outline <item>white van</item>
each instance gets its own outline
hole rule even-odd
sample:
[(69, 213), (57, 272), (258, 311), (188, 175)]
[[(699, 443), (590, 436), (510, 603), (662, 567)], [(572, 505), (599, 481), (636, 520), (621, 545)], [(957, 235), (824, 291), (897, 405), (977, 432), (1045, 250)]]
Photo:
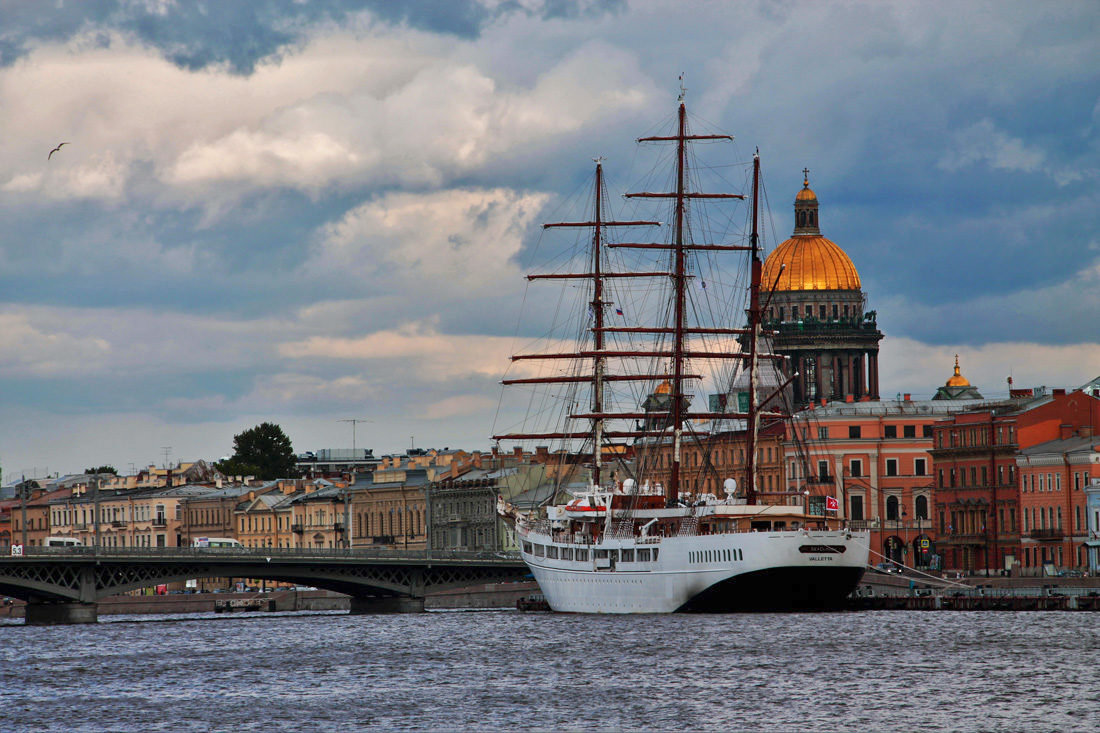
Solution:
[(243, 546), (238, 540), (231, 538), (200, 537), (193, 539), (192, 548), (243, 548)]
[(44, 547), (75, 547), (82, 546), (78, 538), (54, 536), (45, 538), (44, 543)]

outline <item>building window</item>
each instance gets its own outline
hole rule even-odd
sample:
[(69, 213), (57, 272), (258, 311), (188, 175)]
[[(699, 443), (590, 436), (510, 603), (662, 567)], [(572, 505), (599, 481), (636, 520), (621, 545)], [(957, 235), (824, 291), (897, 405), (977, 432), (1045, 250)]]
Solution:
[(818, 472), (819, 480), (824, 481), (828, 481), (830, 477), (829, 470), (829, 465), (827, 460), (818, 460)]
[(839, 316), (838, 308), (838, 304), (833, 303), (832, 306), (832, 316), (833, 320), (837, 320)]
[(848, 427), (848, 435), (849, 439), (857, 439), (861, 438), (861, 426), (857, 425), (853, 425)]
[(899, 499), (895, 496), (888, 496), (886, 502), (886, 520), (899, 520), (899, 513), (898, 509), (899, 505)]
[(849, 463), (849, 469), (851, 477), (862, 477), (862, 463), (861, 459), (851, 459)]
[(922, 476), (926, 475), (927, 467), (925, 458), (915, 458), (914, 461), (914, 474), (917, 476)]
[(885, 425), (884, 428), (884, 438), (890, 439), (897, 438), (897, 425)]
[(916, 425), (903, 425), (903, 437), (908, 438), (916, 438)]
[(818, 438), (822, 440), (827, 439), (829, 436), (828, 431), (828, 427), (818, 427)]
[(885, 464), (886, 476), (898, 476), (898, 460), (895, 458), (887, 458)]
[(928, 500), (926, 496), (920, 495), (915, 498), (915, 515), (917, 519), (926, 520), (929, 518), (928, 507)]
[(850, 504), (851, 508), (850, 517), (853, 520), (864, 520), (863, 509), (863, 497), (859, 496), (850, 496)]
[[(922, 433), (923, 437), (927, 438), (931, 438), (933, 433), (932, 425), (924, 425), (922, 428)], [(941, 441), (941, 448), (942, 446), (942, 439)]]
[(819, 316), (821, 320), (825, 320), (827, 317), (826, 304), (819, 304)]

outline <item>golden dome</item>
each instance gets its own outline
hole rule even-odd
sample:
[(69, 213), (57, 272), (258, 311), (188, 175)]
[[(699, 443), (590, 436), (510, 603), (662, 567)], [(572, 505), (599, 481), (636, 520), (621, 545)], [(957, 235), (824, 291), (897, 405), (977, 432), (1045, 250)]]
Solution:
[[(763, 266), (762, 277), (762, 286), (769, 288), (779, 279), (775, 290), (784, 291), (861, 290), (861, 283), (858, 273), (851, 260), (837, 244), (822, 236), (797, 235), (781, 243), (767, 258)], [(785, 265), (781, 275), (779, 268)]]
[(961, 375), (958, 358), (956, 353), (955, 358), (954, 375), (948, 379), (945, 386), (950, 387), (963, 387), (970, 386), (970, 382), (966, 378)]
[(670, 381), (664, 380), (655, 390), (655, 394), (661, 395), (670, 394), (672, 390), (672, 386)]

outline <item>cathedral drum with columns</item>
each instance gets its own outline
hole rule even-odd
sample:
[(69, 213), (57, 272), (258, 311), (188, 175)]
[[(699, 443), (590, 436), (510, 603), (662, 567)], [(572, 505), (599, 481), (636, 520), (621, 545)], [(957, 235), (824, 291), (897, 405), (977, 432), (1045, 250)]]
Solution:
[(799, 375), (793, 383), (793, 395), (796, 406), (802, 407), (821, 400), (878, 399), (878, 350), (883, 334), (878, 330), (875, 311), (864, 312), (866, 300), (858, 273), (851, 260), (841, 248), (821, 234), (818, 215), (819, 202), (808, 181), (808, 170), (794, 203), (795, 221), (793, 236), (782, 243), (768, 256), (763, 266), (762, 281), (764, 287), (774, 289), (765, 318), (765, 327), (777, 333), (773, 338), (773, 351), (789, 357), (788, 368)]

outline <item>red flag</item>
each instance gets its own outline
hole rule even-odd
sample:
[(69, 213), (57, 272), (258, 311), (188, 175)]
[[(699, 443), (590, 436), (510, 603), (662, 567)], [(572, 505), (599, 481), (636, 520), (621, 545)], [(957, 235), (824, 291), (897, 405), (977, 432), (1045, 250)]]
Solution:
[(827, 496), (826, 499), (826, 511), (839, 511), (839, 502), (835, 497)]

